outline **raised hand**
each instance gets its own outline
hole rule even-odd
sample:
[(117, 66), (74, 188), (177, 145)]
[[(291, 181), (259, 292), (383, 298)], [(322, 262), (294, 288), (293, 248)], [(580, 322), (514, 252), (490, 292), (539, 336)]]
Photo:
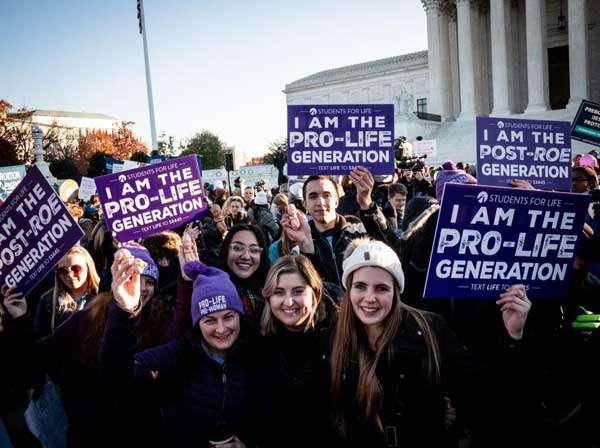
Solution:
[(520, 340), (523, 336), (523, 331), (529, 311), (531, 307), (531, 303), (526, 294), (525, 285), (518, 284), (507, 288), (505, 292), (500, 295), (500, 299), (495, 303), (501, 306), (500, 311), (501, 311), (505, 327), (510, 336), (516, 340)]
[(184, 280), (191, 281), (191, 279), (185, 274), (184, 267), (187, 262), (199, 261), (199, 257), (196, 240), (199, 233), (198, 229), (189, 225), (186, 228), (182, 237), (182, 243), (179, 248), (179, 260), (181, 275)]
[(367, 168), (360, 166), (354, 169), (348, 176), (355, 186), (357, 191), (357, 202), (362, 210), (368, 210), (372, 202), (371, 195), (375, 182), (373, 176)]
[(22, 293), (18, 292), (16, 288), (8, 287), (5, 283), (0, 289), (1, 294), (4, 296), (4, 306), (9, 314), (15, 319), (24, 316), (27, 312), (28, 307), (25, 299)]
[(120, 249), (116, 252), (114, 261), (111, 268), (112, 278), (112, 284), (111, 284), (113, 295), (118, 306), (124, 310), (130, 312), (136, 312), (140, 305), (141, 287), (140, 277), (147, 264), (147, 263), (139, 259), (135, 259), (131, 253), (126, 249)]
[(294, 227), (293, 218), (287, 213), (282, 216), (281, 223), (286, 236), (292, 241), (296, 242), (300, 247), (301, 252), (308, 253), (314, 253), (314, 247), (311, 230), (306, 217), (300, 210), (296, 210), (295, 219), (299, 221), (299, 226), (296, 230)]

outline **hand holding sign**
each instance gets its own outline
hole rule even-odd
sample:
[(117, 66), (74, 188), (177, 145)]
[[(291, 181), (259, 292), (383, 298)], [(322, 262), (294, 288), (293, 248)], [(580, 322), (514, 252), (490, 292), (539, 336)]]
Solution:
[(300, 210), (296, 210), (295, 219), (299, 220), (300, 226), (296, 231), (292, 222), (292, 218), (289, 214), (284, 214), (281, 220), (283, 230), (290, 241), (297, 243), (299, 245), (301, 252), (310, 254), (314, 253), (314, 247), (311, 230), (306, 217)]
[(370, 171), (366, 168), (359, 166), (352, 171), (348, 176), (355, 186), (357, 191), (357, 202), (362, 210), (368, 210), (372, 202), (371, 196), (374, 185), (374, 179)]
[(524, 285), (518, 284), (507, 288), (505, 292), (500, 295), (500, 299), (495, 303), (502, 306), (500, 307), (505, 327), (512, 339), (519, 340), (523, 337), (523, 331), (529, 311), (531, 307), (531, 303), (527, 296)]
[(141, 283), (140, 277), (146, 265), (144, 261), (134, 258), (132, 254), (126, 249), (121, 249), (115, 254), (115, 258), (111, 268), (111, 272), (113, 278), (111, 286), (114, 298), (118, 306), (124, 310), (133, 313), (140, 307)]
[(8, 287), (7, 285), (3, 285), (1, 289), (1, 293), (4, 297), (4, 306), (13, 319), (16, 319), (23, 316), (27, 313), (27, 303), (22, 293), (18, 292), (15, 287)]

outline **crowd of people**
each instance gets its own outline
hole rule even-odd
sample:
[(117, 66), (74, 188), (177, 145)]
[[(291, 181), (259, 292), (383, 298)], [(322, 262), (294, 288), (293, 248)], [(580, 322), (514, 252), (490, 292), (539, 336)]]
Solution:
[[(47, 278), (25, 297), (15, 289), (2, 285), (0, 301), (0, 445), (18, 447), (164, 446), (169, 447), (441, 447), (600, 446), (595, 424), (597, 414), (597, 333), (594, 326), (572, 325), (600, 312), (599, 205), (590, 205), (568, 296), (556, 301), (529, 301), (525, 285), (515, 284), (500, 293), (496, 301), (460, 301), (444, 298), (423, 300), (423, 291), (445, 182), (477, 184), (473, 167), (448, 161), (436, 170), (419, 161), (388, 176), (375, 176), (361, 166), (340, 179), (323, 175), (289, 180), (270, 190), (265, 184), (247, 185), (238, 178), (232, 191), (205, 183), (210, 208), (201, 221), (120, 245), (106, 226), (97, 197), (67, 205), (85, 233), (81, 243), (70, 249)], [(599, 167), (595, 153), (573, 159), (572, 193), (596, 195)], [(523, 179), (511, 182), (514, 188), (534, 188)]]

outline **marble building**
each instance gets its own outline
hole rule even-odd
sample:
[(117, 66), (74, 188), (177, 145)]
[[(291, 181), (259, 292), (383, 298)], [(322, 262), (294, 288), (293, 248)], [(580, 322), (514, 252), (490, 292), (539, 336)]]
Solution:
[[(571, 121), (582, 98), (600, 101), (600, 0), (421, 0), (427, 20), (428, 50), (324, 71), (304, 77), (285, 86), (286, 102), (293, 104), (392, 103), (396, 105), (395, 127), (397, 136), (435, 138), (438, 142), (438, 158), (473, 161), (475, 157), (475, 116), (484, 115)], [(591, 146), (574, 142), (574, 152), (588, 151)]]

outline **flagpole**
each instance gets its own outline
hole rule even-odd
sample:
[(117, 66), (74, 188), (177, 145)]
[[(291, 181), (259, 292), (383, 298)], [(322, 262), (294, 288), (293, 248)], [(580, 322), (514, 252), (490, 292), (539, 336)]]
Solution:
[(143, 5), (143, 0), (137, 0), (139, 28), (143, 38), (144, 55), (148, 102), (150, 123), (152, 150), (154, 151), (158, 150), (155, 120), (151, 79), (149, 60), (148, 49), (145, 20)]

